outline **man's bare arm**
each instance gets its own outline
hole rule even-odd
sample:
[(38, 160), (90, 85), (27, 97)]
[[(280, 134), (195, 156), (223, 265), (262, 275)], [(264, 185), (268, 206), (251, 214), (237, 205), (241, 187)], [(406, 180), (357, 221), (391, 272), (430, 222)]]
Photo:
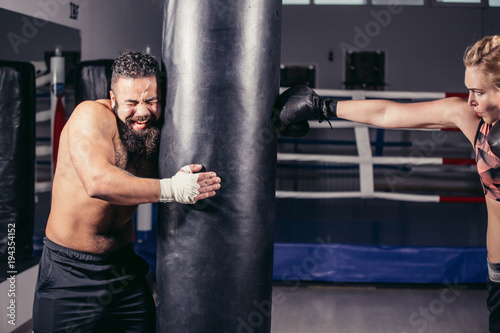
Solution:
[[(89, 197), (100, 199), (116, 205), (133, 205), (151, 202), (158, 202), (160, 198), (160, 183), (158, 179), (143, 178), (137, 177), (115, 166), (115, 148), (113, 142), (114, 136), (116, 135), (115, 116), (107, 107), (94, 102), (87, 102), (80, 105), (74, 112), (68, 124), (69, 148), (72, 162), (83, 185)], [(202, 183), (199, 190), (202, 194), (198, 199), (204, 198), (215, 194), (214, 190), (218, 188), (220, 180), (214, 172), (199, 174), (198, 181)]]

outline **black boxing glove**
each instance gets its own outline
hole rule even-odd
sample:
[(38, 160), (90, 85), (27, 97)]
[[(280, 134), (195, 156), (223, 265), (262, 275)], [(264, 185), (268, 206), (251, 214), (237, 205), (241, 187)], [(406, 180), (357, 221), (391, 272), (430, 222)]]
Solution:
[(489, 145), (491, 150), (494, 154), (495, 155), (500, 158), (500, 122), (497, 122), (491, 127), (489, 132), (487, 136), (487, 141)]
[(279, 133), (284, 136), (291, 137), (302, 137), (306, 135), (308, 133), (309, 129), (309, 123), (306, 121), (301, 121), (301, 122), (289, 124), (288, 126), (285, 126), (279, 130)]
[(319, 122), (337, 117), (337, 102), (329, 98), (322, 98), (314, 92), (314, 90), (304, 85), (298, 85), (290, 88), (283, 92), (277, 99), (275, 107), (280, 111), (280, 122), (283, 127), (309, 120), (319, 120)]

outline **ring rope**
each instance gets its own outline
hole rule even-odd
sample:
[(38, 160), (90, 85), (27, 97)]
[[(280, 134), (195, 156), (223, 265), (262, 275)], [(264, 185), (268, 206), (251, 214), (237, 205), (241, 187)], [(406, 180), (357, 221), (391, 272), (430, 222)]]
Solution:
[[(459, 159), (435, 157), (407, 157), (377, 156), (373, 156), (371, 159), (373, 165), (406, 165), (410, 164), (413, 165), (475, 165), (475, 159)], [(358, 156), (340, 155), (303, 154), (283, 153), (278, 153), (278, 162), (315, 162), (338, 163), (346, 163), (357, 164), (361, 163), (362, 158)]]

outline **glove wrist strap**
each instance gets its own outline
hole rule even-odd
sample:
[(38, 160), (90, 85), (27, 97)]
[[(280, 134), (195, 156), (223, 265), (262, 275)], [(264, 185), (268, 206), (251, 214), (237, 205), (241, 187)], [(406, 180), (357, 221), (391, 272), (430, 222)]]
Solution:
[(333, 118), (337, 118), (337, 102), (336, 100), (326, 99), (325, 102), (326, 109), (324, 115), (326, 119)]

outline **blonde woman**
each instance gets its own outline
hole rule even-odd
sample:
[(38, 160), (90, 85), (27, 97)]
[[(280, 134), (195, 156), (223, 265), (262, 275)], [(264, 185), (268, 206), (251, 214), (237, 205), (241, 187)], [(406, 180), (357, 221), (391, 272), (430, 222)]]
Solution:
[(292, 87), (279, 96), (276, 106), (280, 111), (281, 134), (293, 132), (297, 127), (303, 133), (307, 120), (319, 119), (320, 121), (336, 117), (386, 128), (424, 128), (428, 129), (457, 128), (461, 130), (473, 146), (476, 154), (477, 167), (484, 190), (488, 215), (487, 241), (488, 269), (487, 287), (488, 291), (487, 305), (490, 312), (489, 324), (490, 332), (500, 332), (500, 124), (496, 125), (500, 117), (500, 36), (487, 36), (467, 49), (464, 56), (465, 72), (465, 85), (469, 92), (468, 101), (455, 97), (420, 103), (400, 103), (384, 100), (335, 101), (321, 98), (310, 88), (303, 86)]

